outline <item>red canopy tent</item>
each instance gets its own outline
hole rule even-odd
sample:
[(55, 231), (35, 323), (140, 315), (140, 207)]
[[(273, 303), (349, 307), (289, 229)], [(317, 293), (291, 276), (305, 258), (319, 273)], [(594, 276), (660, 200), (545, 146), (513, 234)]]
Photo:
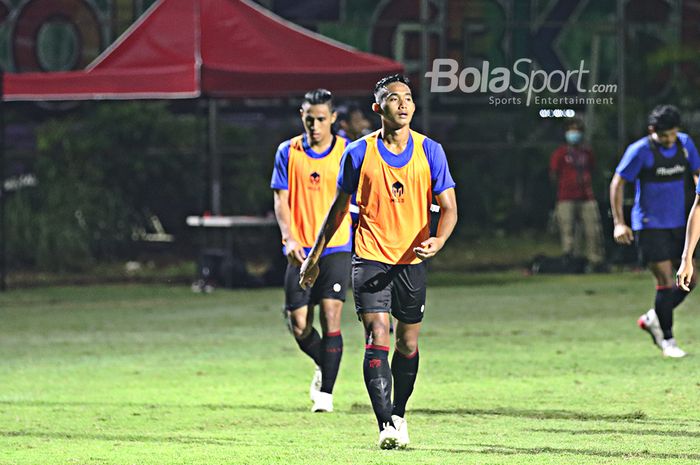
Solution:
[(367, 95), (379, 76), (403, 70), (402, 65), (390, 59), (362, 52), (304, 29), (282, 19), (248, 0), (159, 0), (112, 45), (107, 49), (85, 70), (64, 72), (5, 74), (4, 97), (5, 101), (194, 98), (202, 96), (231, 98), (240, 97), (273, 97), (298, 95), (311, 88), (324, 87), (343, 95)]
[[(249, 0), (159, 0), (119, 38), (84, 70), (63, 72), (3, 74), (1, 87), (3, 101), (93, 100), (104, 99), (145, 99), (274, 97), (297, 96), (312, 88), (324, 87), (340, 95), (368, 95), (377, 79), (383, 75), (403, 71), (402, 65), (390, 59), (362, 52), (285, 21)], [(212, 212), (220, 214), (220, 183), (218, 177), (218, 154), (211, 153), (212, 167)], [(0, 143), (0, 233), (5, 239), (2, 184), (4, 177), (4, 143)], [(0, 289), (5, 288), (5, 240), (0, 247)], [(210, 135), (212, 139), (216, 106), (210, 102)], [(4, 125), (0, 137), (4, 139)]]

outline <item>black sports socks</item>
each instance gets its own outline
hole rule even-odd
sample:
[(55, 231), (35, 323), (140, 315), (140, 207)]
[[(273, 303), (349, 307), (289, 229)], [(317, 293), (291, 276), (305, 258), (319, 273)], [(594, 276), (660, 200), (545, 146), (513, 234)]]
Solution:
[(333, 388), (338, 374), (340, 362), (342, 357), (343, 347), (343, 339), (340, 331), (325, 334), (321, 342), (321, 362), (320, 366), (322, 371), (322, 381), (321, 392), (328, 393), (332, 393)]
[(657, 290), (655, 302), (655, 310), (662, 330), (664, 335), (664, 339), (669, 339), (673, 337), (673, 312), (676, 307), (681, 304), (689, 293), (681, 289), (674, 285), (669, 287), (657, 286)]
[(413, 390), (417, 374), (419, 363), (419, 357), (418, 348), (414, 353), (407, 355), (402, 354), (398, 350), (394, 350), (391, 365), (391, 370), (393, 375), (394, 389), (393, 414), (403, 418), (405, 415), (406, 404)]
[(673, 299), (673, 287), (665, 287), (657, 286), (657, 289), (655, 301), (655, 310), (663, 333), (664, 339), (669, 339), (673, 337), (673, 333), (672, 329), (673, 323), (673, 310), (674, 306)]
[(363, 370), (365, 383), (379, 427), (381, 432), (384, 423), (388, 423), (393, 426), (391, 418), (393, 408), (391, 400), (392, 376), (388, 358), (389, 347), (369, 344), (366, 347), (363, 365)]
[(317, 331), (313, 327), (311, 331), (307, 338), (301, 339), (296, 339), (297, 343), (303, 352), (313, 359), (317, 366), (321, 366), (322, 359), (321, 354), (321, 338)]

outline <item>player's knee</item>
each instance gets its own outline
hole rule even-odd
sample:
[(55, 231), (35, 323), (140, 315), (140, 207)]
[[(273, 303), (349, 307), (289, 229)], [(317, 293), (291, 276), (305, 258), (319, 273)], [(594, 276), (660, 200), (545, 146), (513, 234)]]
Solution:
[(396, 348), (401, 354), (408, 355), (412, 354), (416, 351), (418, 347), (418, 343), (417, 339), (413, 339), (399, 338), (397, 336), (396, 343)]
[(292, 331), (296, 339), (304, 339), (310, 334), (311, 330), (311, 326), (307, 324), (306, 316), (301, 315), (295, 315), (295, 312), (292, 312), (289, 318), (291, 322)]
[(341, 318), (342, 304), (330, 306), (323, 309), (324, 318), (329, 326), (339, 326)]
[(311, 332), (311, 327), (305, 324), (304, 325), (303, 327), (293, 326), (293, 332), (296, 339), (304, 339), (308, 337)]
[(376, 344), (384, 345), (388, 343), (387, 341), (390, 340), (389, 325), (388, 323), (381, 321), (374, 321), (366, 326), (368, 337), (368, 341), (370, 340)]
[(657, 286), (663, 288), (667, 288), (672, 287), (675, 283), (675, 279), (669, 276), (657, 276)]

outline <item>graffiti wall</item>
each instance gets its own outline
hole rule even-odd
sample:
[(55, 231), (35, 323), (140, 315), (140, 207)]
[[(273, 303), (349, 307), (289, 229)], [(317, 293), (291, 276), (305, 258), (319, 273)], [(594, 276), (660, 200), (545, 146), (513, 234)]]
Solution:
[(71, 70), (84, 68), (124, 30), (153, 3), (153, 0), (0, 0), (0, 63), (4, 69), (15, 72)]
[[(616, 2), (607, 0), (429, 0), (426, 27), (429, 32), (429, 58), (453, 58), (465, 66), (474, 65), (486, 60), (496, 67), (511, 64), (520, 57), (529, 57), (544, 71), (574, 68), (581, 59), (590, 60), (597, 53), (599, 77), (606, 82), (616, 81), (618, 36)], [(13, 71), (80, 69), (85, 66), (152, 4), (155, 0), (0, 0), (0, 61), (6, 69)], [(406, 63), (408, 71), (417, 75), (422, 73), (420, 36), (422, 29), (420, 0), (259, 0), (260, 3), (286, 18), (361, 49), (394, 57)], [(631, 93), (661, 88), (670, 76), (680, 73), (694, 83), (699, 80), (700, 20), (700, 0), (628, 0), (624, 2), (626, 41), (626, 65), (635, 79), (630, 81)]]
[[(617, 52), (619, 45), (618, 32), (622, 27), (625, 37), (625, 66), (629, 80), (628, 93), (664, 92), (671, 77), (685, 78), (690, 83), (698, 83), (700, 67), (700, 0), (628, 0), (623, 2), (625, 24), (618, 23), (617, 2), (608, 0), (429, 0), (427, 28), (430, 35), (429, 47), (430, 61), (438, 57), (455, 59), (464, 66), (477, 66), (485, 60), (496, 66), (510, 65), (521, 57), (531, 58), (539, 69), (550, 71), (575, 68), (582, 59), (590, 63), (595, 55), (599, 80), (606, 82), (617, 82)], [(347, 0), (341, 13), (342, 21), (315, 23), (320, 32), (366, 50), (394, 57), (406, 63), (408, 70), (418, 76), (427, 71), (420, 68), (420, 34), (422, 29), (419, 0), (384, 0), (379, 2)]]

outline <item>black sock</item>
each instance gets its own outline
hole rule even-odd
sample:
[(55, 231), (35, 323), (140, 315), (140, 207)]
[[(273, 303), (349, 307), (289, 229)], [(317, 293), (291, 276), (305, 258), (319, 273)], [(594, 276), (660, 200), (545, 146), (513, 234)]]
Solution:
[(663, 333), (664, 339), (669, 339), (673, 337), (672, 327), (673, 325), (673, 289), (670, 287), (657, 287), (657, 291), (655, 301), (655, 310)]
[(328, 393), (332, 393), (333, 389), (338, 373), (343, 350), (343, 339), (340, 331), (325, 334), (321, 343), (321, 359), (322, 381), (321, 392)]
[(321, 340), (320, 336), (316, 330), (312, 328), (311, 332), (306, 338), (302, 339), (296, 339), (297, 342), (302, 351), (310, 357), (318, 367), (321, 365), (321, 355), (320, 346)]
[[(674, 285), (672, 289), (672, 304), (674, 309), (683, 302), (689, 293), (678, 287)], [(691, 292), (694, 287), (695, 286), (691, 286)]]
[(419, 354), (417, 349), (412, 355), (405, 355), (396, 350), (394, 352), (391, 364), (394, 384), (394, 393), (393, 414), (403, 418), (405, 415), (406, 404), (413, 390), (417, 374), (419, 363)]
[(388, 358), (388, 347), (367, 344), (366, 347), (363, 365), (363, 370), (365, 383), (380, 430), (381, 431), (384, 423), (394, 424), (391, 419), (392, 411), (391, 395), (392, 383), (392, 376)]

